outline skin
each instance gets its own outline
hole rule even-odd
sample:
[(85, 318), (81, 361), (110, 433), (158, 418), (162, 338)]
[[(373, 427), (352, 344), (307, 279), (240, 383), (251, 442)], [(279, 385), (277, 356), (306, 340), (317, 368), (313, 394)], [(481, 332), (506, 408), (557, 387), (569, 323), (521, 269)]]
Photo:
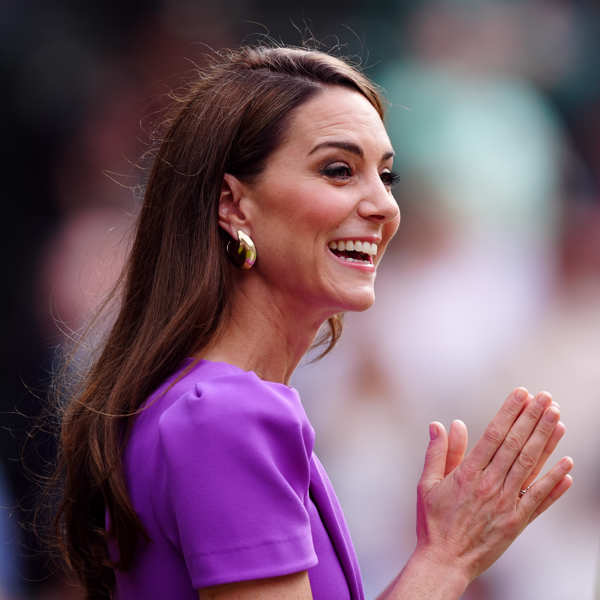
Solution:
[[(363, 311), (373, 303), (376, 269), (355, 268), (337, 260), (326, 245), (332, 240), (374, 237), (381, 240), (375, 261), (376, 265), (399, 226), (400, 214), (390, 190), (391, 144), (376, 110), (359, 93), (332, 86), (298, 108), (293, 115), (286, 139), (267, 162), (264, 172), (251, 184), (225, 174), (218, 213), (220, 225), (235, 239), (238, 228), (253, 237), (259, 256), (253, 270), (238, 272), (232, 314), (214, 343), (200, 353), (201, 358), (232, 363), (267, 380), (285, 383), (312, 342), (319, 327), (328, 317), (341, 311)], [(458, 600), (470, 582), (490, 566), (531, 521), (549, 507), (571, 486), (572, 459), (565, 457), (540, 479), (535, 480), (565, 431), (558, 406), (545, 391), (534, 397), (523, 388), (513, 390), (472, 450), (467, 454), (468, 432), (463, 422), (454, 420), (448, 433), (441, 423), (433, 422), (422, 475), (418, 485), (417, 522), (417, 546), (403, 570), (379, 598), (383, 600)], [(312, 599), (308, 575), (305, 571), (280, 577), (228, 584), (199, 590), (199, 598), (215, 600), (278, 599)], [(518, 493), (535, 481), (525, 495)]]

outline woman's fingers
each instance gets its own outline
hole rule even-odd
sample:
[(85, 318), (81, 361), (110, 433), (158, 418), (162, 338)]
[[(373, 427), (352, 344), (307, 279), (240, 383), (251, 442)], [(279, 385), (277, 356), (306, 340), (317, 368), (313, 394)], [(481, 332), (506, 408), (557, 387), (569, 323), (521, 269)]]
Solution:
[(546, 498), (535, 511), (531, 517), (529, 523), (539, 516), (566, 492), (571, 486), (573, 482), (572, 476), (568, 474), (563, 477)]
[(565, 425), (560, 421), (559, 421), (553, 431), (535, 467), (525, 482), (521, 487), (526, 488), (535, 480), (550, 456), (554, 451), (558, 443), (565, 433), (566, 429)]
[(549, 507), (570, 487), (572, 480), (567, 475), (573, 466), (573, 460), (569, 457), (564, 457), (544, 476), (531, 486), (519, 501), (519, 510), (530, 516), (528, 519), (529, 522)]
[[(526, 483), (533, 470), (537, 466), (543, 451), (551, 437), (559, 421), (560, 413), (557, 405), (551, 405), (544, 411), (535, 428), (527, 440), (511, 466), (505, 481), (504, 487), (509, 494), (516, 493), (526, 487)], [(500, 469), (500, 473), (504, 472), (504, 464), (500, 463), (495, 467), (496, 456), (489, 468)], [(519, 439), (526, 434), (527, 429), (514, 433), (515, 439)], [(505, 460), (511, 460), (512, 454), (507, 450)], [(538, 404), (539, 396), (534, 403)], [(514, 429), (519, 429), (517, 423)], [(513, 434), (512, 430), (507, 439)], [(532, 418), (536, 418), (534, 412)]]
[(420, 485), (427, 491), (436, 483), (440, 481), (444, 478), (448, 446), (448, 439), (446, 431), (443, 425), (438, 422), (433, 422), (429, 425), (430, 441), (426, 451), (424, 466), (420, 481)]
[[(551, 396), (546, 392), (541, 392), (525, 408), (514, 423), (487, 468), (492, 473), (499, 479), (505, 476), (514, 463), (519, 473), (525, 472), (518, 485), (522, 484), (527, 476), (533, 469), (558, 419), (551, 425), (541, 418), (552, 402)], [(527, 444), (531, 435), (534, 439), (534, 443)]]
[(568, 473), (574, 464), (570, 458), (564, 458), (522, 494), (518, 492), (538, 474), (564, 433), (564, 427), (559, 421), (559, 407), (553, 404), (550, 395), (542, 392), (535, 399), (523, 388), (517, 388), (508, 396), (503, 405), (471, 452), (463, 459), (467, 441), (467, 432), (463, 422), (454, 421), (447, 435), (442, 425), (436, 422), (431, 424), (431, 437), (419, 486), (417, 508), (417, 534), (422, 547), (458, 558), (469, 578), (476, 576), (496, 560), (525, 526), (560, 498), (573, 483)]
[(525, 388), (519, 387), (514, 390), (507, 398), (498, 412), (487, 427), (483, 435), (471, 451), (464, 461), (471, 470), (481, 470), (485, 468), (503, 443), (509, 431), (527, 403), (529, 394)]
[(466, 425), (461, 420), (454, 420), (451, 425), (448, 437), (448, 448), (444, 475), (448, 474), (456, 468), (462, 461), (468, 445), (468, 434)]

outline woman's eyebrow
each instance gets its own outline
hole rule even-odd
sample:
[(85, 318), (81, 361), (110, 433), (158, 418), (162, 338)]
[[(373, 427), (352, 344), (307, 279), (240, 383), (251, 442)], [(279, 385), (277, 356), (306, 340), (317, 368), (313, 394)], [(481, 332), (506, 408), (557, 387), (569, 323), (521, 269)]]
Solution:
[[(328, 147), (338, 148), (352, 153), (364, 159), (364, 153), (360, 147), (352, 142), (331, 140), (317, 144), (308, 154), (309, 156), (320, 149)], [(394, 152), (390, 150), (382, 155), (382, 160), (386, 160), (394, 157)]]

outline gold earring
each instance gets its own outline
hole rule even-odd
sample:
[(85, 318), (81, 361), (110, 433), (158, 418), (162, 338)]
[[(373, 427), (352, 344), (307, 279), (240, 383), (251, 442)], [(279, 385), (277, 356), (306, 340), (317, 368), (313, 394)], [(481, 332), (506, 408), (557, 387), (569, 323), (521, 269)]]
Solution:
[(239, 268), (246, 270), (251, 269), (255, 262), (257, 257), (256, 248), (250, 236), (241, 230), (237, 230), (237, 248), (233, 247), (234, 241), (230, 239), (227, 244), (226, 250), (233, 263)]

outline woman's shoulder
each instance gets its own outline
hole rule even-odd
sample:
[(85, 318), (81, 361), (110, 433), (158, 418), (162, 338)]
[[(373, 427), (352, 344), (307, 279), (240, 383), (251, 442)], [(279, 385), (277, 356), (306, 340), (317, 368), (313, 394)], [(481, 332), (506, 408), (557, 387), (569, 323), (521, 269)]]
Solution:
[(312, 430), (296, 389), (279, 383), (262, 380), (255, 373), (224, 362), (215, 362), (204, 360), (189, 362), (167, 383), (166, 389), (159, 392), (162, 396), (155, 400), (160, 406), (159, 428), (162, 433), (190, 428), (200, 431), (209, 428), (217, 431), (244, 428), (275, 428), (288, 427)]

